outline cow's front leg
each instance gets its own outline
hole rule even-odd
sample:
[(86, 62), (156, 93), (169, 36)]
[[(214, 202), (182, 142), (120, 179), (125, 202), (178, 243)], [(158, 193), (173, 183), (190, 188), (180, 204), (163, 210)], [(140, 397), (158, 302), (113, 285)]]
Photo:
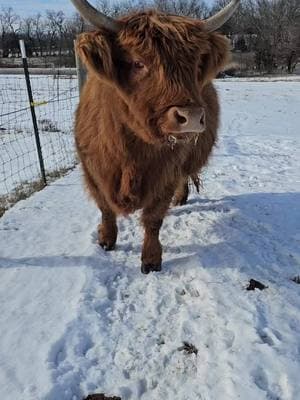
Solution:
[(100, 210), (102, 211), (102, 220), (101, 224), (98, 225), (98, 231), (99, 243), (102, 248), (106, 251), (110, 251), (114, 249), (117, 238), (117, 233), (118, 233), (116, 220), (116, 216), (113, 211), (109, 210), (105, 208), (105, 209)]
[(168, 209), (174, 192), (174, 188), (172, 187), (164, 193), (164, 200), (160, 199), (156, 201), (153, 201), (153, 206), (144, 208), (142, 216), (142, 220), (145, 231), (144, 239), (141, 258), (142, 263), (141, 268), (142, 273), (147, 274), (152, 271), (160, 271), (162, 262), (162, 248), (161, 244), (159, 240), (159, 232), (165, 215)]
[(86, 184), (89, 191), (91, 195), (95, 201), (98, 207), (102, 214), (102, 222), (98, 226), (98, 240), (100, 245), (104, 250), (109, 251), (114, 249), (117, 238), (117, 232), (116, 216), (107, 202), (99, 189), (100, 185), (97, 185), (95, 181), (84, 163), (82, 163)]
[(142, 251), (141, 262), (142, 260), (141, 269), (142, 273), (147, 274), (151, 271), (161, 271), (162, 255), (162, 248), (161, 244), (159, 240), (159, 231), (163, 221), (162, 219), (155, 219), (145, 218), (144, 221), (145, 233)]

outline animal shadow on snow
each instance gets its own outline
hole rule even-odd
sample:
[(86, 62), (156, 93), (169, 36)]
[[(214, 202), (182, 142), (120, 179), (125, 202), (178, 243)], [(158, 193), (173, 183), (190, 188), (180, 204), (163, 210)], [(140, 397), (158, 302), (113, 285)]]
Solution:
[[(251, 268), (255, 274), (255, 268), (261, 272), (265, 269), (267, 273), (271, 266), (277, 265), (281, 268), (300, 266), (300, 253), (299, 249), (300, 239), (300, 193), (258, 193), (229, 196), (218, 200), (202, 199), (198, 197), (192, 197), (185, 206), (173, 208), (168, 215), (187, 221), (187, 230), (192, 229), (192, 237), (189, 244), (174, 243), (171, 238), (166, 237), (163, 242), (164, 252), (169, 255), (164, 264), (165, 269), (172, 270), (172, 265), (182, 257), (185, 261), (188, 255), (196, 256), (203, 267), (216, 269), (225, 267), (236, 268), (240, 270)], [(167, 218), (162, 229), (169, 227)], [(208, 235), (207, 245), (205, 239)], [(213, 240), (209, 237), (213, 235)]]

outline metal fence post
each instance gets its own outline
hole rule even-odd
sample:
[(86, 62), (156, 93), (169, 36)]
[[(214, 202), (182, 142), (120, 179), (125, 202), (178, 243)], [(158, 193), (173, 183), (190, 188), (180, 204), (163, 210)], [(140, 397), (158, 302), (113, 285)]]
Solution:
[(79, 91), (79, 93), (80, 95), (84, 84), (86, 80), (86, 71), (81, 61), (76, 49), (76, 40), (74, 40), (74, 49), (76, 65), (77, 75)]
[(37, 120), (35, 112), (35, 108), (32, 91), (29, 72), (25, 46), (24, 40), (19, 40), (20, 47), (25, 77), (30, 107), (34, 131), (37, 150), (40, 168), (42, 179), (44, 184), (47, 185), (44, 163), (41, 146), (38, 127)]

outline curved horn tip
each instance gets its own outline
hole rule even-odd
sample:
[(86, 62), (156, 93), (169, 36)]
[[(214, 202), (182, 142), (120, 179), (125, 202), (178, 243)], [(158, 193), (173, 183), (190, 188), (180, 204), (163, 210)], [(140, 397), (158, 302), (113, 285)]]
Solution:
[(240, 0), (230, 0), (232, 1), (228, 4), (221, 10), (213, 16), (203, 21), (205, 30), (208, 32), (210, 32), (214, 31), (218, 29), (228, 21), (237, 9), (240, 4)]
[(117, 32), (119, 31), (120, 27), (118, 22), (94, 8), (88, 1), (84, 0), (71, 0), (71, 1), (82, 17), (88, 21), (89, 23), (98, 28), (105, 28), (112, 31)]

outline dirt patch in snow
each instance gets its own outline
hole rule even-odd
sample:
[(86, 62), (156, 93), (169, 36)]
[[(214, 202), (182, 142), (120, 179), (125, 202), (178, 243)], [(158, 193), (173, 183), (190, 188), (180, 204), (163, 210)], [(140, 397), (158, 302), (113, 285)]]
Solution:
[(266, 289), (269, 288), (260, 282), (256, 280), (252, 279), (250, 279), (249, 284), (247, 288), (248, 291), (257, 289), (262, 290)]
[(93, 395), (89, 395), (85, 400), (121, 400), (121, 398), (119, 397), (108, 397), (103, 394), (91, 394)]
[(185, 354), (193, 354), (193, 352), (196, 356), (198, 353), (198, 349), (192, 344), (187, 342), (183, 342), (183, 346), (179, 347), (178, 350), (179, 351), (184, 351)]

